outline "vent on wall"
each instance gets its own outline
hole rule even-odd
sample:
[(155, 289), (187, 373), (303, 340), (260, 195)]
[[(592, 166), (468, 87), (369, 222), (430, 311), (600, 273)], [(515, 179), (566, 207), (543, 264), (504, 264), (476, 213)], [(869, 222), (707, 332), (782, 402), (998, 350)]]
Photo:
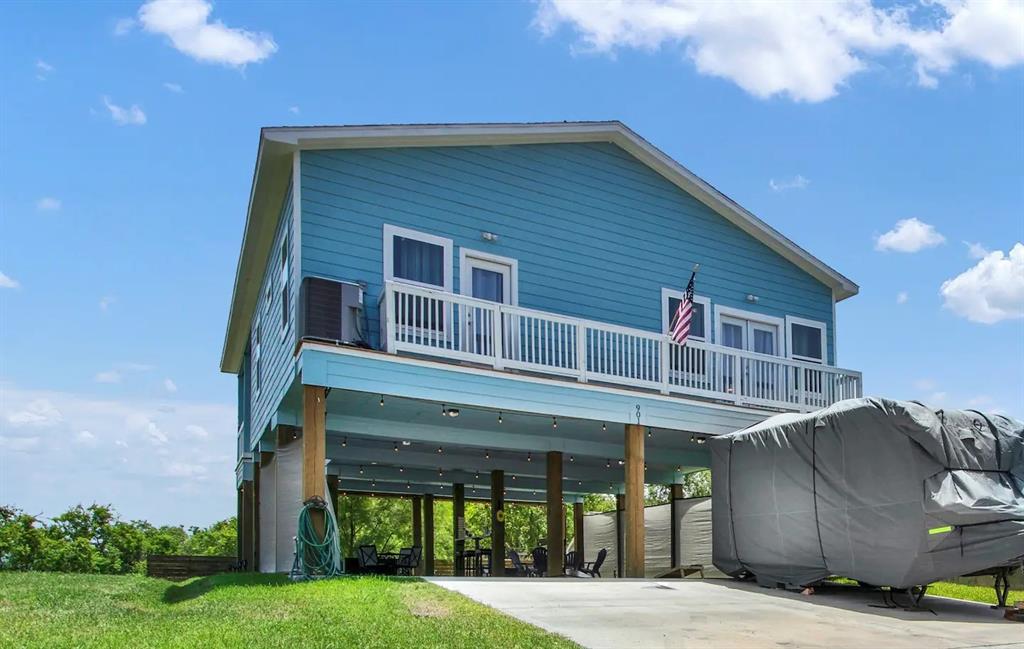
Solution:
[(366, 338), (363, 317), (363, 289), (358, 284), (315, 277), (305, 277), (302, 282), (300, 293), (300, 330), (302, 339), (311, 339), (351, 345), (368, 346)]

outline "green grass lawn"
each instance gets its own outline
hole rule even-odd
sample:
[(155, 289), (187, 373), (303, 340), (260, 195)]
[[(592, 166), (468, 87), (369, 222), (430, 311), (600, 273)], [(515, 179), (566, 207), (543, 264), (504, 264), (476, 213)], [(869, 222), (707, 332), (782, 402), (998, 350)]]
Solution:
[(143, 577), (0, 572), (0, 647), (247, 647), (286, 647), (293, 649), (337, 647), (464, 647), (474, 649), (505, 647), (570, 648), (578, 645), (507, 616), (457, 594), (420, 580), (371, 577), (350, 577), (311, 583), (292, 584), (284, 576), (245, 574), (222, 575), (176, 583)]
[[(966, 585), (949, 582), (934, 582), (928, 586), (927, 595), (931, 595), (992, 604), (996, 604), (996, 597), (994, 589), (991, 585), (980, 586), (976, 585)], [(1017, 601), (1024, 601), (1024, 591), (1018, 590), (1010, 590), (1007, 599), (1007, 603), (1010, 607)], [(855, 581), (846, 578), (832, 577), (829, 581), (844, 584), (855, 585)]]
[[(990, 586), (965, 585), (947, 582), (938, 582), (930, 585), (926, 594), (994, 604), (996, 604), (995, 590)], [(1024, 591), (1018, 590), (1010, 590), (1006, 603), (1011, 606), (1017, 601), (1024, 601)]]

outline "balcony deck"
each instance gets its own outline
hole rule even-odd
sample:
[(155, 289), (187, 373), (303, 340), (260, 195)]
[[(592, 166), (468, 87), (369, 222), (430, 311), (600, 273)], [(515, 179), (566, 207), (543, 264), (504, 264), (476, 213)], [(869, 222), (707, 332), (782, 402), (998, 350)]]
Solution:
[(725, 402), (765, 410), (806, 411), (822, 408), (840, 400), (862, 396), (862, 377), (860, 372), (690, 340), (684, 347), (673, 342), (667, 335), (472, 298), (396, 282), (387, 282), (380, 298), (382, 346), (390, 353), (406, 352), (446, 360), (483, 364), (498, 370), (514, 370), (635, 389), (652, 390), (663, 394)]

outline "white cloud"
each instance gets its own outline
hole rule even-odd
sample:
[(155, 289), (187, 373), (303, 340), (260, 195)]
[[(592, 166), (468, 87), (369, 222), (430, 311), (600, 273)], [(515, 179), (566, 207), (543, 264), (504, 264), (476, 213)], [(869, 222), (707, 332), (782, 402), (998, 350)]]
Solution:
[(914, 381), (914, 386), (916, 390), (921, 391), (929, 391), (934, 390), (936, 386), (936, 382), (932, 379), (924, 378)]
[(116, 370), (108, 370), (100, 372), (95, 375), (94, 380), (99, 383), (105, 383), (109, 384), (120, 383), (123, 374)]
[(107, 96), (103, 96), (102, 101), (108, 110), (113, 121), (119, 125), (144, 125), (147, 121), (146, 115), (139, 106), (133, 104), (130, 108), (125, 108), (115, 104)]
[(1024, 244), (1016, 243), (1007, 255), (1001, 251), (992, 251), (972, 267), (941, 285), (940, 292), (944, 299), (944, 306), (957, 314), (971, 321), (990, 325), (1004, 320), (1024, 318)]
[(879, 236), (876, 240), (875, 249), (881, 251), (891, 251), (909, 253), (917, 252), (923, 249), (933, 247), (941, 244), (945, 241), (945, 237), (936, 231), (934, 227), (915, 218), (910, 218), (898, 221), (893, 229)]
[(896, 297), (896, 304), (904, 304), (908, 301), (909, 297), (908, 292), (904, 291), (899, 291)]
[(799, 174), (788, 180), (781, 180), (777, 181), (774, 179), (769, 179), (769, 185), (772, 190), (776, 192), (781, 192), (792, 189), (804, 189), (809, 185), (810, 181), (806, 178)]
[(168, 82), (164, 82), (163, 85), (164, 88), (171, 92), (179, 94), (184, 92), (183, 88), (180, 84), (176, 83)]
[(55, 70), (54, 67), (41, 59), (36, 61), (35, 65), (36, 75), (37, 79), (45, 81)]
[(133, 362), (120, 362), (115, 364), (113, 368), (97, 373), (94, 378), (96, 382), (103, 383), (120, 383), (126, 374), (147, 372), (155, 369), (155, 365)]
[(139, 24), (148, 32), (164, 35), (177, 50), (201, 62), (215, 63), (237, 67), (262, 61), (277, 51), (277, 46), (270, 34), (253, 32), (243, 29), (228, 27), (219, 20), (209, 21), (213, 5), (205, 0), (151, 0), (140, 7), (138, 14)]
[(36, 203), (36, 207), (37, 211), (58, 211), (61, 209), (62, 203), (60, 199), (52, 197), (42, 197)]
[(287, 110), (293, 114), (299, 114), (300, 110), (301, 109), (297, 106), (292, 105)]
[(16, 280), (7, 275), (0, 271), (0, 288), (8, 288), (15, 289), (20, 288), (20, 283)]
[(988, 255), (990, 251), (985, 248), (982, 244), (963, 241), (964, 245), (968, 247), (968, 256), (972, 259), (981, 259)]
[(967, 402), (968, 406), (975, 408), (987, 406), (991, 405), (993, 401), (992, 397), (988, 395), (979, 395), (969, 399)]
[(173, 393), (177, 392), (178, 388), (174, 381), (169, 378), (165, 378), (163, 382), (163, 386), (165, 390), (169, 393)]
[(116, 302), (116, 297), (112, 296), (103, 296), (99, 301), (99, 307), (101, 311), (106, 312), (112, 304)]
[(190, 424), (185, 427), (185, 432), (193, 437), (200, 438), (204, 439), (209, 437), (209, 433), (204, 427), (194, 424)]
[(195, 478), (204, 479), (208, 472), (207, 467), (197, 464), (190, 464), (178, 462), (167, 464), (162, 474), (164, 477), (181, 478)]
[(39, 436), (19, 437), (0, 435), (0, 448), (13, 453), (33, 453), (41, 450), (41, 439)]
[(945, 406), (948, 402), (948, 393), (943, 391), (938, 391), (932, 393), (926, 397), (925, 401), (928, 406), (937, 407)]
[[(175, 401), (176, 408), (167, 412), (165, 399), (104, 399), (60, 391), (24, 389), (8, 382), (0, 385), (0, 459), (34, 452), (41, 461), (0, 461), (3, 499), (24, 509), (54, 515), (79, 502), (111, 502), (126, 519), (145, 518), (157, 524), (207, 524), (234, 514), (234, 406), (228, 404)], [(181, 498), (181, 491), (206, 494), (202, 499)], [(197, 433), (197, 428), (209, 432), (205, 438)]]
[(114, 26), (114, 34), (117, 36), (122, 36), (127, 34), (135, 28), (136, 22), (133, 18), (125, 17), (117, 20)]
[(31, 400), (24, 404), (23, 408), (9, 413), (6, 418), (9, 423), (15, 426), (40, 427), (47, 427), (56, 425), (63, 421), (63, 415), (53, 404), (49, 399), (40, 397)]
[(1024, 62), (1024, 4), (1011, 0), (942, 0), (919, 3), (916, 7), (894, 6), (877, 7), (868, 0), (842, 0), (834, 2), (800, 2), (795, 0), (767, 2), (680, 0), (610, 0), (598, 3), (581, 0), (541, 0), (533, 25), (547, 36), (566, 24), (575, 30), (582, 43), (573, 50), (612, 54), (622, 47), (650, 51), (674, 47), (692, 61), (700, 73), (728, 79), (759, 99), (783, 95), (797, 101), (818, 102), (834, 97), (851, 76), (873, 65), (880, 65), (894, 53), (905, 53), (913, 59), (919, 85), (931, 87), (937, 83), (936, 75), (946, 73), (962, 60), (976, 60), (998, 69)]

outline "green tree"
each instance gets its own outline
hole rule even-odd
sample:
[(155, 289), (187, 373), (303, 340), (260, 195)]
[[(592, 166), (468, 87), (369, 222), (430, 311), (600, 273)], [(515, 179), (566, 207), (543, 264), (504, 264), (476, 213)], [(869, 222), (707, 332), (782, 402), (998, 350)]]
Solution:
[(230, 517), (205, 528), (191, 527), (183, 548), (185, 554), (196, 555), (223, 556), (235, 556), (237, 552), (237, 523), (235, 517)]
[[(366, 495), (339, 495), (338, 504), (338, 521), (340, 544), (344, 556), (356, 556), (358, 547), (362, 545), (374, 544), (380, 552), (396, 551), (401, 547), (408, 547), (411, 543), (411, 501), (403, 498), (373, 498)], [(435, 522), (439, 514), (435, 506)], [(449, 509), (449, 523), (451, 514)]]
[(702, 470), (684, 475), (683, 488), (684, 493), (687, 498), (702, 497), (707, 497), (711, 496), (711, 474), (710, 470)]

